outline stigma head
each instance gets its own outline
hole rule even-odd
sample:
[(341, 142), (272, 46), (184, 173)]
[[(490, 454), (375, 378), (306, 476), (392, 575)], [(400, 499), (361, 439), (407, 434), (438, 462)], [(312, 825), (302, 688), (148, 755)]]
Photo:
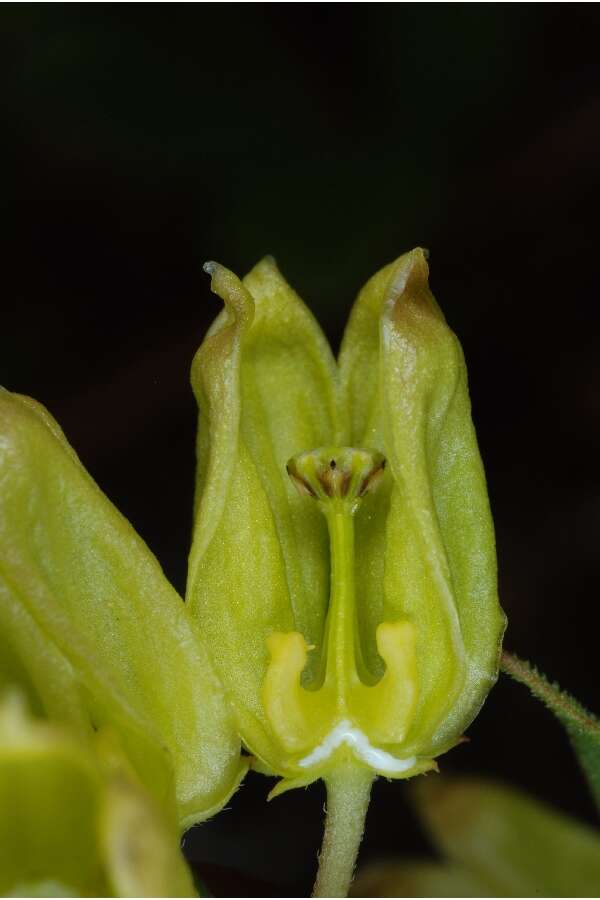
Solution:
[(350, 504), (353, 511), (359, 501), (366, 493), (375, 490), (384, 474), (386, 459), (380, 452), (359, 448), (337, 447), (323, 447), (296, 455), (288, 463), (286, 467), (289, 476), (300, 494), (312, 497), (323, 503), (332, 500), (340, 500)]

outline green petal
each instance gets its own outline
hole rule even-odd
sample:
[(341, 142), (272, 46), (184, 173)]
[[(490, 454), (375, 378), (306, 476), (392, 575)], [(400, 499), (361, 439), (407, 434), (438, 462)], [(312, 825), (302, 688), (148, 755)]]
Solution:
[(317, 643), (321, 636), (329, 589), (329, 559), (326, 529), (317, 510), (308, 510), (289, 480), (284, 466), (294, 454), (329, 442), (340, 433), (337, 410), (337, 369), (328, 344), (313, 316), (280, 274), (274, 262), (269, 257), (257, 265), (243, 281), (254, 300), (255, 314), (244, 345), (241, 379), (242, 399), (241, 431), (269, 500), (282, 549), (296, 626), (310, 643)]
[(326, 342), (310, 313), (280, 275), (274, 263), (266, 258), (242, 282), (221, 266), (209, 264), (213, 289), (225, 302), (225, 309), (213, 325), (198, 352), (192, 368), (192, 382), (200, 409), (195, 533), (190, 560), (187, 600), (207, 635), (218, 669), (231, 695), (246, 744), (264, 760), (272, 753), (260, 696), (268, 662), (266, 639), (274, 631), (300, 630), (310, 645), (320, 643), (329, 590), (329, 556), (326, 526), (317, 509), (307, 509), (287, 478), (285, 464), (294, 453), (320, 445), (336, 433), (336, 367)]
[(268, 762), (273, 758), (266, 718), (260, 698), (260, 689), (268, 663), (267, 638), (273, 629), (289, 630), (293, 628), (293, 620), (280, 550), (270, 509), (246, 448), (242, 446), (238, 451), (236, 467), (227, 491), (227, 498), (215, 536), (195, 568), (195, 577), (188, 582), (188, 602), (212, 651), (213, 660), (226, 687), (246, 746)]
[(26, 695), (30, 708), (37, 714), (68, 723), (83, 737), (89, 737), (93, 730), (82, 689), (72, 665), (49, 640), (20, 600), (0, 575), (0, 686), (18, 685)]
[(527, 897), (531, 896), (554, 897), (597, 896), (600, 882), (600, 833), (552, 810), (522, 793), (506, 786), (478, 780), (447, 780), (435, 778), (421, 780), (414, 785), (418, 809), (437, 847), (451, 861), (476, 874), (490, 885), (494, 896)]
[[(0, 591), (2, 642), (28, 674), (29, 687), (46, 714), (67, 717), (82, 730), (86, 718), (95, 726), (110, 722), (118, 731), (140, 774), (160, 799), (167, 796), (174, 767), (181, 820), (197, 820), (220, 801), (224, 802), (236, 780), (240, 765), (238, 744), (222, 691), (193, 622), (147, 547), (86, 473), (55, 422), (37, 403), (2, 390), (0, 396)], [(60, 711), (60, 686), (65, 686), (65, 707)]]
[(77, 743), (67, 731), (47, 721), (35, 720), (27, 715), (19, 695), (11, 693), (0, 702), (0, 894), (15, 896), (194, 896), (192, 881), (180, 851), (176, 822), (158, 808), (133, 777), (115, 750), (109, 765), (103, 750), (101, 764), (89, 744)]
[(425, 253), (417, 248), (378, 273), (361, 292), (347, 328), (340, 359), (341, 379), (347, 402), (352, 404), (353, 440), (382, 451), (389, 460), (394, 482), (390, 495), (379, 499), (379, 517), (357, 518), (357, 547), (376, 547), (369, 564), (359, 565), (357, 589), (369, 597), (371, 628), (378, 622), (408, 618), (416, 626), (419, 697), (413, 728), (407, 737), (405, 749), (434, 756), (450, 746), (474, 717), (497, 675), (499, 646), (505, 622), (497, 600), (495, 545), (484, 474), (470, 415), (466, 370), (460, 346), (444, 319), (428, 287)]

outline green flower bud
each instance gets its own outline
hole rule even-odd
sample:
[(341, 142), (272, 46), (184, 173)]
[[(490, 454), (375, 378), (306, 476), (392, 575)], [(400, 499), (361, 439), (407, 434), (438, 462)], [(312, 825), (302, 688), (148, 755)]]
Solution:
[(494, 538), (484, 476), (470, 415), (465, 366), (460, 346), (429, 291), (425, 252), (416, 248), (374, 276), (356, 299), (337, 366), (317, 323), (268, 258), (260, 262), (242, 282), (219, 264), (207, 264), (214, 290), (226, 303), (193, 360), (192, 382), (200, 410), (195, 528), (186, 599), (205, 634), (235, 713), (242, 738), (260, 770), (284, 777), (272, 794), (328, 775), (349, 763), (389, 777), (406, 778), (435, 767), (434, 758), (459, 742), (495, 680), (504, 621), (497, 597)]

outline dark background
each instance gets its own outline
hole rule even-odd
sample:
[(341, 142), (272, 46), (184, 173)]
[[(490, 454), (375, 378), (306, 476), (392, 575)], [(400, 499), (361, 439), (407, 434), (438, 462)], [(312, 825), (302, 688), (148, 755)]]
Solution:
[[(530, 658), (597, 712), (600, 708), (598, 635), (600, 502), (598, 469), (600, 393), (597, 271), (600, 128), (599, 8), (596, 4), (341, 5), (296, 5), (4, 5), (0, 12), (3, 203), (5, 224), (0, 383), (38, 398), (54, 413), (92, 474), (153, 548), (173, 583), (183, 591), (191, 517), (195, 412), (187, 375), (194, 351), (219, 307), (200, 268), (213, 257), (242, 274), (269, 251), (337, 346), (354, 294), (376, 269), (418, 243), (431, 249), (431, 284), (467, 355), (476, 423), (497, 527), (502, 602), (510, 618), (506, 646)], [(319, 842), (324, 795), (318, 785), (264, 804), (268, 781), (253, 774), (222, 815), (189, 833), (185, 848), (212, 892), (294, 894), (309, 890)], [(502, 679), (470, 731), (471, 742), (441, 760), (443, 772), (478, 772), (510, 780), (572, 814), (593, 822), (592, 805), (559, 726), (522, 688)], [(406, 784), (377, 783), (361, 859), (428, 851), (408, 805)]]

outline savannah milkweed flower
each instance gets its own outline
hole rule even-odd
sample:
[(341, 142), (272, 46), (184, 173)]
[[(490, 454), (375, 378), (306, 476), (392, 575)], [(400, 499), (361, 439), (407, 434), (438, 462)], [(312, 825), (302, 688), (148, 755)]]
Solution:
[[(494, 536), (483, 469), (472, 424), (463, 354), (429, 289), (426, 253), (417, 247), (377, 273), (360, 292), (345, 332), (338, 363), (308, 309), (284, 280), (271, 257), (263, 260), (242, 280), (215, 262), (204, 266), (226, 306), (211, 327), (193, 362), (192, 383), (200, 410), (195, 524), (186, 600), (207, 639), (243, 738), (258, 770), (283, 777), (270, 796), (322, 777), (337, 795), (347, 782), (363, 807), (373, 777), (406, 778), (436, 767), (435, 758), (457, 744), (495, 682), (505, 618), (498, 604)], [(320, 886), (321, 892), (340, 889), (341, 879)]]

